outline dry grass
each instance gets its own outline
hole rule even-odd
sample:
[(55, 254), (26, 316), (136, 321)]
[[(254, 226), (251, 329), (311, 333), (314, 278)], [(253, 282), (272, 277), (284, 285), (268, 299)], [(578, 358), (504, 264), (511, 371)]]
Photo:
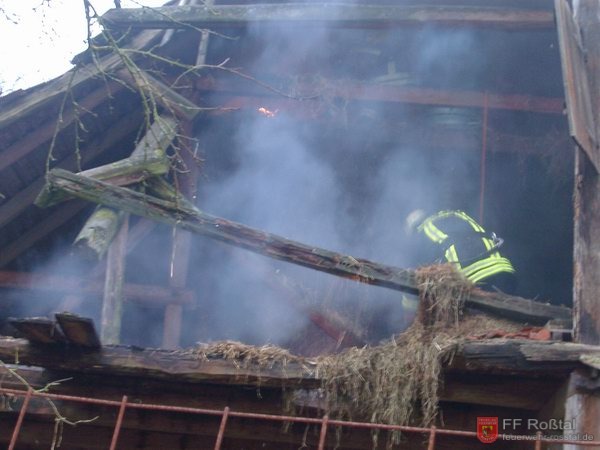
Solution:
[(280, 366), (284, 367), (291, 362), (303, 362), (302, 358), (293, 355), (288, 351), (279, 347), (271, 345), (265, 345), (259, 347), (245, 344), (235, 341), (221, 341), (213, 343), (201, 344), (194, 348), (180, 351), (178, 352), (189, 356), (193, 356), (201, 360), (222, 359), (233, 361), (237, 368), (252, 366), (262, 368), (272, 368), (275, 366)]
[[(366, 420), (372, 422), (403, 425), (416, 423), (425, 426), (431, 425), (437, 416), (438, 406), (438, 396), (441, 380), (440, 374), (444, 362), (451, 357), (457, 340), (463, 334), (469, 331), (460, 326), (464, 302), (473, 286), (449, 265), (420, 268), (417, 273), (420, 293), (420, 302), (417, 318), (411, 327), (400, 335), (375, 347), (352, 348), (343, 353), (319, 359), (317, 376), (323, 380), (322, 387), (329, 413), (337, 417), (352, 420)], [(400, 434), (392, 433), (387, 445), (399, 442)], [(374, 446), (377, 446), (377, 435), (374, 435)]]

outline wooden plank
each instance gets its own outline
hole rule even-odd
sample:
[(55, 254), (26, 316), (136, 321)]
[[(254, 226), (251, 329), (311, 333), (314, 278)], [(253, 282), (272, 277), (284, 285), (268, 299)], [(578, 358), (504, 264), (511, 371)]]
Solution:
[[(48, 182), (57, 189), (63, 189), (71, 195), (94, 202), (121, 209), (128, 212), (182, 228), (228, 244), (237, 246), (276, 259), (365, 283), (414, 294), (418, 293), (414, 272), (310, 246), (224, 219), (206, 214), (194, 208), (189, 207), (189, 202), (170, 202), (67, 172), (56, 168), (48, 174)], [(544, 324), (549, 320), (557, 318), (570, 320), (571, 312), (569, 308), (551, 305), (511, 296), (474, 289), (467, 301), (467, 305), (484, 310), (492, 314), (532, 323)]]
[(70, 313), (63, 312), (55, 314), (55, 317), (62, 330), (64, 335), (69, 343), (79, 346), (94, 349), (100, 348), (101, 344), (95, 328), (93, 320)]
[(570, 134), (586, 153), (595, 166), (597, 171), (600, 171), (600, 148), (598, 148), (597, 127), (592, 110), (590, 86), (585, 62), (586, 54), (582, 44), (582, 39), (579, 27), (575, 22), (568, 2), (564, 0), (555, 0), (555, 9), (560, 49), (563, 78)]
[[(103, 283), (85, 280), (80, 277), (54, 276), (23, 272), (7, 271), (0, 271), (0, 288), (47, 291), (62, 293), (91, 294), (98, 295), (103, 292)], [(128, 283), (124, 286), (126, 300), (150, 304), (161, 305), (168, 303), (176, 303), (187, 304), (193, 302), (193, 292), (188, 290), (180, 293), (174, 293), (169, 289), (156, 285), (147, 285)]]
[(24, 319), (9, 318), (8, 322), (12, 326), (26, 339), (35, 344), (54, 344), (65, 343), (66, 340), (56, 322), (47, 318), (41, 317), (37, 317), (33, 318), (22, 318)]
[(224, 5), (202, 6), (189, 5), (152, 8), (112, 9), (103, 15), (103, 23), (110, 28), (132, 27), (137, 28), (185, 28), (189, 27), (206, 28), (222, 26), (238, 26), (256, 22), (292, 25), (305, 25), (326, 24), (341, 27), (352, 27), (356, 28), (427, 25), (456, 26), (474, 26), (490, 28), (529, 29), (548, 29), (554, 26), (552, 12), (544, 10), (530, 10), (499, 8), (448, 6), (404, 6), (327, 3), (313, 4), (288, 3), (280, 4)]
[[(121, 118), (110, 128), (110, 132), (104, 133), (98, 138), (84, 145), (81, 154), (81, 164), (84, 168), (97, 157), (106, 151), (112, 149), (123, 139), (129, 134), (133, 132), (140, 123), (142, 119), (141, 114), (136, 113), (132, 113)], [(44, 186), (46, 181), (44, 174), (27, 186), (27, 187), (4, 202), (0, 207), (0, 228), (15, 218), (31, 205)], [(73, 153), (57, 163), (54, 167), (58, 167), (73, 171), (77, 170), (77, 156)]]

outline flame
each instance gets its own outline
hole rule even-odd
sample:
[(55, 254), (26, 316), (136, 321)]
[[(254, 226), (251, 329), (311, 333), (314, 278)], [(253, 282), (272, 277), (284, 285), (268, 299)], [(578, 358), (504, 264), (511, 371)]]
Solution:
[(258, 112), (267, 117), (271, 117), (269, 118), (275, 117), (276, 113), (277, 115), (278, 110), (276, 110), (272, 111), (264, 107), (261, 107), (257, 109)]

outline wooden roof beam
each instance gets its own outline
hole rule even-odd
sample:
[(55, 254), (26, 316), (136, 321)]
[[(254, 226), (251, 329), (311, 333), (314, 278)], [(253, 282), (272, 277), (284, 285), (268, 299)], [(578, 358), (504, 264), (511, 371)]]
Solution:
[(156, 8), (126, 8), (109, 10), (102, 18), (104, 26), (111, 28), (184, 28), (190, 26), (200, 28), (223, 26), (242, 26), (250, 22), (295, 24), (301, 25), (329, 24), (339, 27), (358, 28), (432, 25), (519, 29), (546, 29), (555, 27), (553, 12), (546, 10), (529, 10), (472, 6), (406, 6), (384, 5), (342, 4), (323, 3), (319, 4), (291, 4), (218, 5), (208, 6), (195, 5), (167, 6)]
[[(283, 109), (288, 105), (311, 105), (322, 100), (323, 93), (328, 96), (361, 101), (375, 101), (387, 103), (405, 103), (422, 105), (483, 108), (486, 94), (484, 92), (472, 91), (445, 90), (429, 88), (396, 86), (361, 83), (338, 80), (332, 88), (324, 93), (316, 89), (312, 90), (310, 86), (304, 87), (306, 92), (310, 93), (314, 91), (315, 95), (301, 100), (297, 99), (288, 99), (274, 95), (262, 87), (248, 83), (241, 83), (221, 78), (202, 77), (195, 81), (196, 89), (207, 92), (215, 92), (237, 96), (242, 100), (263, 98), (263, 103), (274, 102), (281, 104)], [(564, 114), (564, 99), (556, 97), (544, 97), (516, 94), (504, 94), (488, 93), (488, 108), (498, 110), (508, 110), (555, 114)], [(223, 105), (223, 110), (237, 105)]]

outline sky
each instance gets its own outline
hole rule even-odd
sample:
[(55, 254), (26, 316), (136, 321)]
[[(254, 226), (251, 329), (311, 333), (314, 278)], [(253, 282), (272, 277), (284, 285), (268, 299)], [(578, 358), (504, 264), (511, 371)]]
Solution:
[[(0, 62), (0, 88), (4, 94), (15, 90), (27, 88), (61, 75), (72, 67), (70, 60), (77, 54), (85, 50), (87, 31), (83, 0), (0, 0)], [(122, 7), (160, 6), (167, 0), (146, 0), (138, 1), (122, 0)], [(90, 0), (92, 5), (100, 15), (115, 6), (113, 0)]]

